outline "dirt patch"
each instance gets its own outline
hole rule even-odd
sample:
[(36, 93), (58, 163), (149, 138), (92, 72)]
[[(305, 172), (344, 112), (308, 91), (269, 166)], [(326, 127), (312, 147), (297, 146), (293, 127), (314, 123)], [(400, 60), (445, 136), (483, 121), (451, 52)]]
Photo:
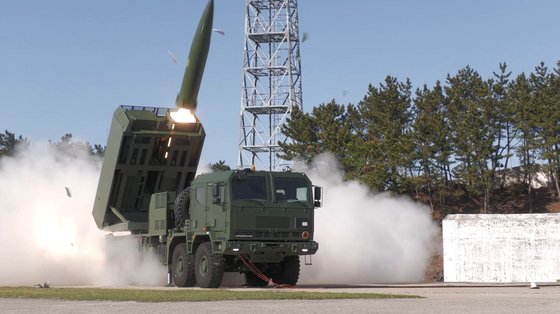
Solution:
[(426, 271), (423, 282), (429, 283), (430, 282), (439, 282), (443, 281), (443, 257), (441, 254), (437, 254), (432, 257), (430, 261), (429, 265)]
[(545, 207), (548, 212), (555, 213), (559, 213), (560, 211), (560, 202), (554, 202), (547, 204)]

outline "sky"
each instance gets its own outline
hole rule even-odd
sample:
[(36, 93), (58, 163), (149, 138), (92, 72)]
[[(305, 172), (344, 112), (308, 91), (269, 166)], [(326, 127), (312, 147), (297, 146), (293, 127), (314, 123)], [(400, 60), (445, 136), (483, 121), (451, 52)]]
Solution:
[[(106, 144), (113, 112), (119, 105), (140, 105), (172, 108), (180, 86), (190, 44), (206, 0), (122, 1), (25, 0), (15, 1), (0, 0), (0, 131), (9, 130), (32, 141), (57, 140), (66, 133), (94, 144)], [(513, 75), (531, 72), (542, 60), (551, 68), (560, 60), (560, 1), (552, 0), (423, 0), (321, 0), (299, 0), (300, 33), (308, 32), (308, 40), (301, 45), (304, 112), (333, 99), (340, 103), (357, 103), (366, 95), (368, 84), (379, 85), (388, 74), (403, 80), (409, 78), (415, 87), (429, 86), (468, 65), (475, 69), (485, 78), (490, 78), (500, 62), (506, 62)], [(225, 160), (232, 168), (237, 165), (239, 136), (244, 16), (246, 5), (245, 0), (215, 0), (214, 27), (224, 30), (225, 37), (214, 32), (198, 102), (197, 114), (204, 125), (207, 134), (202, 156), (204, 163)], [(178, 64), (173, 63), (168, 50), (176, 56)]]

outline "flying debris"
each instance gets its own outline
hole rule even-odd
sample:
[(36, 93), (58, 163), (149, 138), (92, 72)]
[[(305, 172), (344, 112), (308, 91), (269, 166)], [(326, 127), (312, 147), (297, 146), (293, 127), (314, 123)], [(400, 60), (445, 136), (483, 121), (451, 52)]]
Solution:
[(72, 196), (71, 190), (67, 187), (65, 187), (66, 193), (69, 198), (73, 197)]
[(212, 28), (213, 31), (223, 36), (225, 35), (225, 32), (223, 30), (214, 28), (213, 30)]
[(178, 64), (175, 56), (169, 49), (168, 52), (168, 53), (172, 60), (175, 64)]
[(307, 32), (303, 32), (302, 41), (302, 43), (306, 42), (309, 38), (309, 36)]
[(530, 285), (530, 289), (540, 289), (540, 288), (535, 282), (531, 282)]
[(50, 288), (50, 284), (49, 283), (45, 281), (45, 282), (41, 284), (41, 283), (35, 285), (36, 288)]

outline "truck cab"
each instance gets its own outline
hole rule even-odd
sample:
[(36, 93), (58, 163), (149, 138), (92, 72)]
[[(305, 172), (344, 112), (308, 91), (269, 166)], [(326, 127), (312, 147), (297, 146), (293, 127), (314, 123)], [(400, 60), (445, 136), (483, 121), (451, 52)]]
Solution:
[[(255, 286), (267, 284), (267, 279), (253, 278), (255, 269), (268, 278), (276, 274), (284, 274), (280, 284), (295, 285), (299, 276), (299, 255), (313, 255), (318, 249), (318, 243), (313, 241), (314, 227), (314, 209), (321, 205), (321, 189), (313, 186), (304, 173), (256, 171), (245, 169), (199, 175), (187, 190), (189, 194), (188, 218), (184, 225), (185, 229), (187, 245), (185, 260), (192, 259), (197, 263), (197, 252), (202, 243), (211, 243), (212, 252), (220, 254), (223, 258), (222, 270), (245, 273), (248, 285)], [(285, 271), (284, 266), (288, 260), (291, 268)], [(178, 265), (171, 265), (174, 270)]]
[(314, 254), (318, 246), (313, 240), (314, 219), (313, 221), (314, 207), (320, 203), (315, 201), (314, 190), (310, 181), (304, 173), (253, 171), (245, 169), (202, 175), (198, 176), (191, 185), (191, 212), (190, 223), (191, 231), (196, 234), (207, 232), (212, 235), (212, 240), (221, 243), (221, 252), (229, 254), (249, 254), (256, 260), (263, 259), (274, 260), (290, 254), (292, 248), (286, 251), (278, 250), (269, 256), (270, 252), (257, 248), (266, 246), (253, 244), (255, 241), (268, 242), (268, 247), (293, 241), (298, 253)]

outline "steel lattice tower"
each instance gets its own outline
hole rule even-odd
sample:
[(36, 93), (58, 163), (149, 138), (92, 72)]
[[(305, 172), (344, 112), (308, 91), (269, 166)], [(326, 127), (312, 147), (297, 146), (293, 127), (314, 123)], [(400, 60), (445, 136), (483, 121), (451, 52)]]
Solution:
[(238, 166), (242, 168), (253, 165), (277, 171), (285, 162), (277, 156), (280, 149), (278, 142), (287, 143), (291, 140), (282, 135), (280, 129), (290, 115), (294, 107), (302, 108), (302, 94), (299, 28), (297, 0), (247, 0), (245, 22), (244, 45), (243, 80), (241, 103), (241, 116)]

